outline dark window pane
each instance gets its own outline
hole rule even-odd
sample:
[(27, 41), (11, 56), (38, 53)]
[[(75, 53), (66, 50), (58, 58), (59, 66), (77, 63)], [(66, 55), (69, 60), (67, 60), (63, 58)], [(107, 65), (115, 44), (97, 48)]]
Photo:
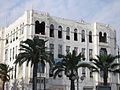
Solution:
[(75, 29), (74, 32), (74, 40), (77, 41), (77, 29)]
[(62, 38), (62, 27), (60, 25), (58, 28), (58, 38)]
[(89, 35), (89, 42), (92, 43), (92, 32), (90, 30)]
[(85, 42), (85, 32), (86, 31), (82, 30), (82, 39), (81, 37), (82, 40), (80, 41)]
[(70, 40), (70, 28), (68, 26), (66, 29), (66, 39), (69, 40)]
[(54, 37), (54, 25), (52, 23), (50, 26), (50, 37)]

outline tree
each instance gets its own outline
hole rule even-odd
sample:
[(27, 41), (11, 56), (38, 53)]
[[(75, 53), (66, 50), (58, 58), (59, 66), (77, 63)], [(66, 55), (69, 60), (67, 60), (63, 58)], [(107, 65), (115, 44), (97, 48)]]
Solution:
[(13, 68), (10, 68), (9, 65), (1, 63), (0, 64), (0, 77), (3, 82), (2, 86), (3, 90), (4, 90), (5, 81), (6, 82), (10, 80), (10, 77), (9, 72), (12, 71)]
[(81, 62), (83, 57), (84, 56), (80, 53), (81, 54), (77, 55), (74, 49), (72, 52), (73, 53), (67, 53), (67, 55), (66, 56), (62, 55), (61, 54), (62, 60), (59, 62), (55, 63), (55, 64), (50, 70), (50, 76), (52, 76), (55, 80), (56, 76), (61, 77), (62, 77), (62, 72), (64, 72), (64, 74), (68, 77), (69, 77), (70, 82), (71, 80), (71, 85), (70, 90), (75, 90), (75, 88), (74, 81), (79, 78), (78, 75), (78, 68), (83, 67), (87, 67), (92, 68), (92, 65), (88, 64), (90, 63), (85, 62)]
[(119, 69), (120, 63), (115, 62), (116, 59), (119, 58), (120, 58), (120, 56), (116, 55), (118, 56), (113, 56), (109, 54), (110, 55), (103, 54), (105, 55), (97, 55), (97, 59), (91, 59), (94, 61), (92, 61), (95, 66), (98, 70), (100, 72), (102, 72), (103, 76), (103, 82), (104, 80), (103, 84), (106, 85), (108, 85), (108, 74), (109, 72), (116, 73), (120, 73), (120, 67)]
[(32, 39), (27, 39), (27, 40), (22, 42), (20, 45), (20, 51), (21, 51), (18, 55), (16, 59), (15, 64), (19, 63), (19, 65), (22, 65), (25, 61), (27, 66), (28, 66), (30, 62), (32, 67), (33, 65), (33, 81), (32, 79), (33, 85), (33, 89), (31, 90), (37, 90), (37, 75), (38, 63), (42, 63), (40, 64), (45, 65), (46, 62), (50, 63), (51, 62), (50, 60), (50, 56), (49, 52), (46, 51), (47, 48), (45, 46), (46, 41), (42, 40), (44, 39), (40, 39), (38, 38), (40, 37), (36, 36)]

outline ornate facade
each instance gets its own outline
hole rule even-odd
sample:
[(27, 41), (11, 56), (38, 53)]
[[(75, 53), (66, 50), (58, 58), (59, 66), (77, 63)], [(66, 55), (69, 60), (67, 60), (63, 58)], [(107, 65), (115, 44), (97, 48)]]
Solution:
[[(6, 88), (12, 89), (14, 85), (15, 86), (19, 88), (19, 89), (32, 90), (31, 82), (32, 74), (32, 69), (30, 66), (26, 68), (26, 64), (22, 65), (21, 68), (18, 64), (17, 66), (13, 64), (15, 60), (16, 55), (19, 53), (19, 46), (20, 42), (25, 40), (28, 38), (34, 38), (32, 37), (36, 35), (49, 41), (45, 45), (50, 49), (53, 54), (56, 61), (59, 61), (60, 59), (59, 55), (61, 54), (65, 55), (67, 50), (68, 51), (76, 50), (77, 53), (83, 52), (85, 57), (85, 60), (89, 62), (91, 58), (96, 57), (96, 55), (103, 54), (107, 53), (108, 54), (116, 55), (116, 33), (115, 29), (110, 26), (106, 24), (96, 23), (88, 23), (82, 20), (79, 22), (62, 18), (50, 16), (48, 13), (40, 12), (32, 10), (28, 10), (30, 11), (27, 11), (20, 17), (14, 22), (4, 29), (4, 34), (2, 38), (2, 39), (6, 39), (1, 43), (0, 49), (2, 53), (0, 55), (4, 56), (3, 57), (4, 62), (8, 64), (15, 69), (10, 73), (11, 77), (11, 78), (10, 82), (6, 84)], [(49, 68), (48, 63), (45, 67), (44, 71), (39, 70), (38, 75), (38, 88), (44, 88), (44, 85), (47, 90), (69, 90), (70, 86), (69, 80), (67, 77), (63, 76), (62, 78), (58, 78), (54, 80), (53, 79), (49, 77)], [(95, 85), (102, 83), (102, 76), (97, 74), (98, 73), (91, 73), (87, 68), (85, 69), (80, 68), (79, 71), (79, 82), (76, 81), (76, 88), (79, 90), (95, 90)], [(109, 74), (109, 79), (108, 77), (109, 83), (114, 89), (111, 90), (117, 90), (119, 84), (119, 80), (118, 75), (115, 75)], [(84, 76), (84, 78), (81, 77)]]

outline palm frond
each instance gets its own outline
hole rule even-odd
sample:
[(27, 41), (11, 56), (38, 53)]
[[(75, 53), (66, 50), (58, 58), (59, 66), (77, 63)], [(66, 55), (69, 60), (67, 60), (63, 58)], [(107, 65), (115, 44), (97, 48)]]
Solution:
[(120, 73), (120, 68), (118, 69), (116, 69), (111, 72), (115, 73)]
[(54, 72), (53, 78), (55, 79), (58, 74), (59, 76), (59, 72), (60, 74), (63, 70), (64, 72), (64, 69), (58, 69), (58, 70)]
[(9, 65), (1, 63), (0, 64), (0, 77), (2, 81), (6, 81), (5, 82), (10, 80), (10, 75), (9, 77), (8, 73), (13, 70), (13, 68), (10, 68)]
[(23, 40), (22, 44), (26, 44), (27, 45), (31, 48), (34, 48), (35, 44), (34, 46), (34, 41), (30, 39), (28, 39), (24, 41)]
[(114, 63), (110, 65), (110, 68), (113, 69), (118, 67), (119, 65), (120, 67), (120, 63)]

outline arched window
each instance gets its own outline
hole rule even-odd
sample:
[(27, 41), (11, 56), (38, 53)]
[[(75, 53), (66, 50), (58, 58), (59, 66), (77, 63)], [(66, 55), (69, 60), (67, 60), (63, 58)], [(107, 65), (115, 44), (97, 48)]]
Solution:
[(11, 30), (10, 42), (11, 44), (12, 42), (12, 35), (13, 37), (12, 32)]
[(99, 42), (102, 42), (102, 32), (99, 32)]
[(108, 34), (104, 33), (104, 40), (103, 38), (104, 42), (107, 42), (107, 35)]
[(74, 40), (77, 41), (77, 29), (74, 29)]
[(39, 28), (40, 30), (40, 24), (38, 20), (36, 21), (35, 22), (35, 34), (39, 34), (40, 32)]
[(44, 21), (40, 23), (39, 23), (38, 19), (36, 22), (35, 20), (35, 34), (37, 34), (42, 33), (40, 34), (45, 35), (45, 22)]
[(66, 29), (66, 39), (69, 40), (70, 40), (70, 28), (68, 26)]
[(41, 22), (40, 27), (40, 33), (43, 35), (45, 35), (45, 22), (43, 22), (45, 21)]
[(52, 23), (50, 26), (50, 37), (54, 37), (54, 25)]
[(8, 40), (9, 35), (10, 34), (6, 35), (6, 44), (8, 44), (8, 42), (9, 38)]
[(102, 32), (99, 32), (99, 42), (101, 42), (106, 43), (107, 41), (107, 34), (105, 32), (103, 36), (102, 37)]
[(62, 38), (62, 26), (59, 26), (58, 29), (58, 38)]
[(107, 51), (106, 48), (101, 48), (99, 54), (102, 55), (107, 55)]
[(89, 35), (89, 42), (92, 43), (92, 32), (90, 30)]
[(85, 42), (85, 32), (86, 31), (82, 30), (82, 36), (81, 41), (84, 42)]

